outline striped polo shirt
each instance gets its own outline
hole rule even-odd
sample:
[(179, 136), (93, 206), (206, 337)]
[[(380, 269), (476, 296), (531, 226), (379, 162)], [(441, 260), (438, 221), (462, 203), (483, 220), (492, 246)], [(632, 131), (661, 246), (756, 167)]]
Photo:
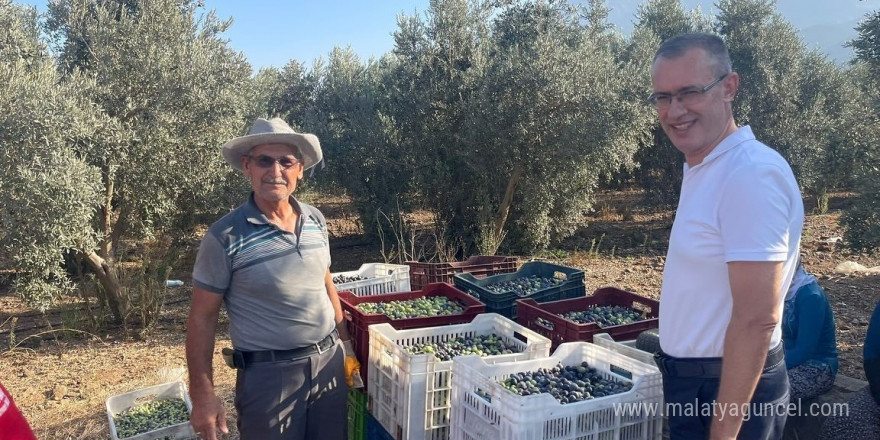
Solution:
[(258, 209), (251, 194), (250, 200), (214, 223), (203, 237), (193, 271), (194, 286), (222, 295), (229, 317), (229, 332), (234, 348), (245, 351), (293, 349), (315, 343), (327, 336), (335, 327), (334, 314), (324, 282), (330, 263), (328, 235), (323, 215), (315, 208), (291, 198), (291, 202), (300, 214), (295, 233), (284, 231), (268, 221), (267, 217)]

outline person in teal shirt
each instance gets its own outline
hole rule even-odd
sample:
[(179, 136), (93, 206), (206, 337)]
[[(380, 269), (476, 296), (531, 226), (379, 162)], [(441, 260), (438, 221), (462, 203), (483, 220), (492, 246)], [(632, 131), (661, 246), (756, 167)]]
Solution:
[(793, 278), (784, 303), (782, 326), (786, 365), (788, 369), (791, 399), (812, 399), (828, 391), (832, 388), (838, 369), (838, 357), (833, 313), (824, 291), (819, 285), (815, 277), (807, 273), (802, 263), (800, 263)]

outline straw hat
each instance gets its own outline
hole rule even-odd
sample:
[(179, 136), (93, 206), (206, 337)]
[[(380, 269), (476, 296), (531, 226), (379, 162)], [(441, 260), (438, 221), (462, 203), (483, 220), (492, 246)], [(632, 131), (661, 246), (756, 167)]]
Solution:
[(297, 133), (281, 118), (266, 119), (258, 118), (254, 122), (248, 135), (235, 138), (225, 143), (222, 147), (221, 152), (226, 161), (234, 168), (240, 171), (242, 170), (241, 157), (247, 155), (255, 146), (267, 144), (287, 144), (296, 147), (302, 157), (304, 169), (308, 169), (321, 162), (323, 156), (319, 140), (314, 134), (302, 133)]

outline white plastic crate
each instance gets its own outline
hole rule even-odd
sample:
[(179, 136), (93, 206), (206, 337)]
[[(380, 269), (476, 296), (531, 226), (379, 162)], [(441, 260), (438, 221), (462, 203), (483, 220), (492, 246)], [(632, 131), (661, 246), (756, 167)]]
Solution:
[[(660, 439), (662, 434), (662, 379), (657, 368), (587, 342), (562, 343), (551, 357), (546, 358), (490, 365), (475, 356), (464, 356), (456, 358), (453, 363), (453, 373), (451, 439), (458, 440), (498, 439), (503, 440), (614, 440)], [(633, 383), (633, 388), (627, 392), (564, 405), (548, 393), (520, 396), (505, 389), (499, 382), (516, 373), (554, 367), (559, 364), (566, 366), (580, 364), (584, 360), (606, 378)], [(635, 412), (620, 411), (624, 404), (634, 404)], [(629, 372), (632, 380), (615, 373), (622, 370)], [(651, 414), (647, 408), (657, 410)]]
[(340, 275), (353, 277), (358, 276), (366, 279), (344, 283), (335, 284), (337, 291), (350, 291), (357, 296), (368, 296), (396, 292), (406, 292), (411, 290), (410, 285), (409, 266), (381, 263), (363, 263), (358, 270), (334, 273), (330, 276), (335, 277)]
[(368, 386), (372, 414), (388, 432), (397, 439), (418, 440), (444, 440), (449, 438), (449, 427), (452, 365), (453, 361), (440, 361), (432, 354), (412, 355), (403, 346), (421, 343), (446, 341), (461, 337), (497, 335), (507, 343), (519, 347), (523, 352), (483, 357), (486, 362), (507, 362), (545, 357), (549, 355), (551, 340), (498, 314), (479, 314), (471, 323), (406, 330), (396, 330), (389, 324), (376, 324), (369, 327), (370, 343)]
[(616, 342), (608, 333), (602, 333), (594, 335), (593, 340), (594, 344), (611, 350), (650, 365), (656, 365), (653, 355), (654, 354), (635, 348), (635, 340), (624, 341)]
[(193, 439), (198, 438), (188, 421), (122, 439), (118, 436), (114, 418), (118, 414), (130, 408), (155, 400), (178, 398), (183, 399), (190, 413), (192, 409), (192, 404), (184, 383), (180, 381), (176, 381), (145, 388), (109, 397), (106, 402), (106, 408), (110, 426), (112, 440), (150, 440), (168, 437), (175, 439)]

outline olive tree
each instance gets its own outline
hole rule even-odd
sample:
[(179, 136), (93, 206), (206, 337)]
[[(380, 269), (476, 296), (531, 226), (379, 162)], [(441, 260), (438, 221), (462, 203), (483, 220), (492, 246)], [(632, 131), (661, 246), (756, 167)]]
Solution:
[(853, 67), (850, 72), (853, 77), (858, 78), (863, 94), (860, 100), (860, 106), (866, 121), (854, 135), (861, 139), (856, 158), (855, 177), (858, 194), (852, 208), (845, 214), (844, 223), (847, 228), (845, 235), (850, 246), (859, 250), (868, 250), (880, 248), (880, 10), (865, 16), (857, 27), (858, 37), (848, 44), (855, 49), (856, 57)]
[(845, 186), (848, 181), (857, 141), (851, 133), (858, 113), (855, 88), (850, 80), (823, 55), (807, 50), (796, 30), (775, 11), (775, 3), (770, 0), (722, 0), (718, 5), (720, 12), (715, 25), (729, 46), (734, 69), (741, 75), (741, 86), (733, 107), (738, 123), (752, 125), (758, 139), (777, 150), (789, 161), (804, 193), (817, 197), (819, 211), (827, 210), (827, 194), (830, 189)]
[(633, 155), (647, 139), (654, 117), (644, 101), (644, 66), (619, 62), (617, 53), (622, 41), (608, 29), (601, 2), (591, 2), (591, 8), (572, 7), (564, 3), (527, 2), (515, 5), (500, 13), (493, 23), (492, 51), (485, 78), (468, 111), (468, 148), (461, 151), (469, 165), (461, 183), (476, 195), (473, 209), (483, 237), (497, 240), (505, 230), (514, 249), (528, 252), (540, 249), (574, 232), (592, 206), (599, 180), (623, 168), (634, 166)]
[(83, 152), (96, 142), (114, 142), (115, 125), (78, 92), (93, 85), (77, 74), (62, 82), (44, 44), (40, 41), (36, 10), (4, 2), (0, 7), (0, 201), (6, 208), (0, 211), (0, 252), (5, 256), (3, 264), (11, 264), (20, 271), (14, 280), (13, 289), (32, 305), (44, 311), (60, 294), (70, 293), (73, 288), (61, 263), (67, 253), (73, 250), (94, 248), (99, 240), (91, 226), (101, 198), (100, 171), (83, 159)]
[[(113, 136), (80, 145), (76, 155), (93, 170), (97, 170), (101, 196), (86, 230), (97, 241), (76, 246), (75, 253), (95, 274), (117, 321), (124, 317), (126, 307), (116, 270), (121, 244), (128, 239), (138, 240), (165, 237), (175, 240), (186, 239), (199, 221), (198, 213), (217, 213), (226, 209), (215, 197), (230, 171), (220, 158), (218, 147), (225, 140), (241, 132), (247, 107), (244, 97), (251, 71), (243, 56), (229, 48), (221, 35), (231, 22), (218, 20), (212, 12), (202, 13), (199, 4), (184, 0), (52, 0), (49, 5), (47, 27), (59, 57), (60, 70), (70, 77), (84, 76), (92, 81), (80, 90), (109, 122)], [(173, 253), (151, 273), (162, 281), (174, 260)], [(69, 221), (65, 216), (50, 219), (61, 227)]]
[[(439, 236), (456, 237), (468, 242), (473, 232), (470, 226), (474, 220), (464, 200), (470, 197), (472, 187), (466, 183), (471, 167), (462, 153), (472, 148), (462, 135), (467, 123), (468, 107), (483, 79), (488, 49), (489, 17), (493, 9), (486, 1), (448, 0), (432, 0), (424, 16), (402, 15), (398, 17), (398, 29), (394, 32), (395, 45), (391, 54), (385, 59), (386, 65), (380, 87), (381, 96), (380, 111), (385, 121), (386, 138), (399, 166), (410, 171), (412, 178), (411, 184), (420, 195), (426, 207), (435, 214), (441, 230)], [(411, 182), (400, 181), (400, 189), (405, 192)], [(455, 246), (440, 239), (438, 244), (451, 248)]]
[[(655, 51), (662, 41), (683, 33), (711, 31), (710, 19), (696, 10), (688, 12), (683, 7), (680, 0), (649, 0), (638, 7), (633, 34), (625, 57), (631, 62), (643, 66), (642, 76), (646, 86), (645, 99), (651, 88), (650, 69)], [(683, 156), (672, 144), (658, 123), (652, 129), (651, 142), (637, 151), (635, 159), (640, 166), (633, 173), (634, 180), (645, 192), (644, 202), (649, 205), (673, 205), (677, 203), (681, 185)]]
[(404, 165), (392, 142), (388, 142), (389, 120), (381, 111), (383, 94), (381, 84), (389, 60), (362, 62), (351, 48), (335, 48), (329, 55), (326, 65), (322, 63), (316, 63), (313, 73), (316, 85), (314, 102), (303, 121), (305, 128), (319, 136), (325, 153), (326, 169), (321, 171), (322, 180), (344, 190), (354, 201), (365, 232), (372, 234), (377, 223), (377, 215), (393, 216), (397, 214), (397, 204), (402, 202), (405, 207), (407, 197), (400, 197), (408, 192), (411, 181), (411, 168)]

